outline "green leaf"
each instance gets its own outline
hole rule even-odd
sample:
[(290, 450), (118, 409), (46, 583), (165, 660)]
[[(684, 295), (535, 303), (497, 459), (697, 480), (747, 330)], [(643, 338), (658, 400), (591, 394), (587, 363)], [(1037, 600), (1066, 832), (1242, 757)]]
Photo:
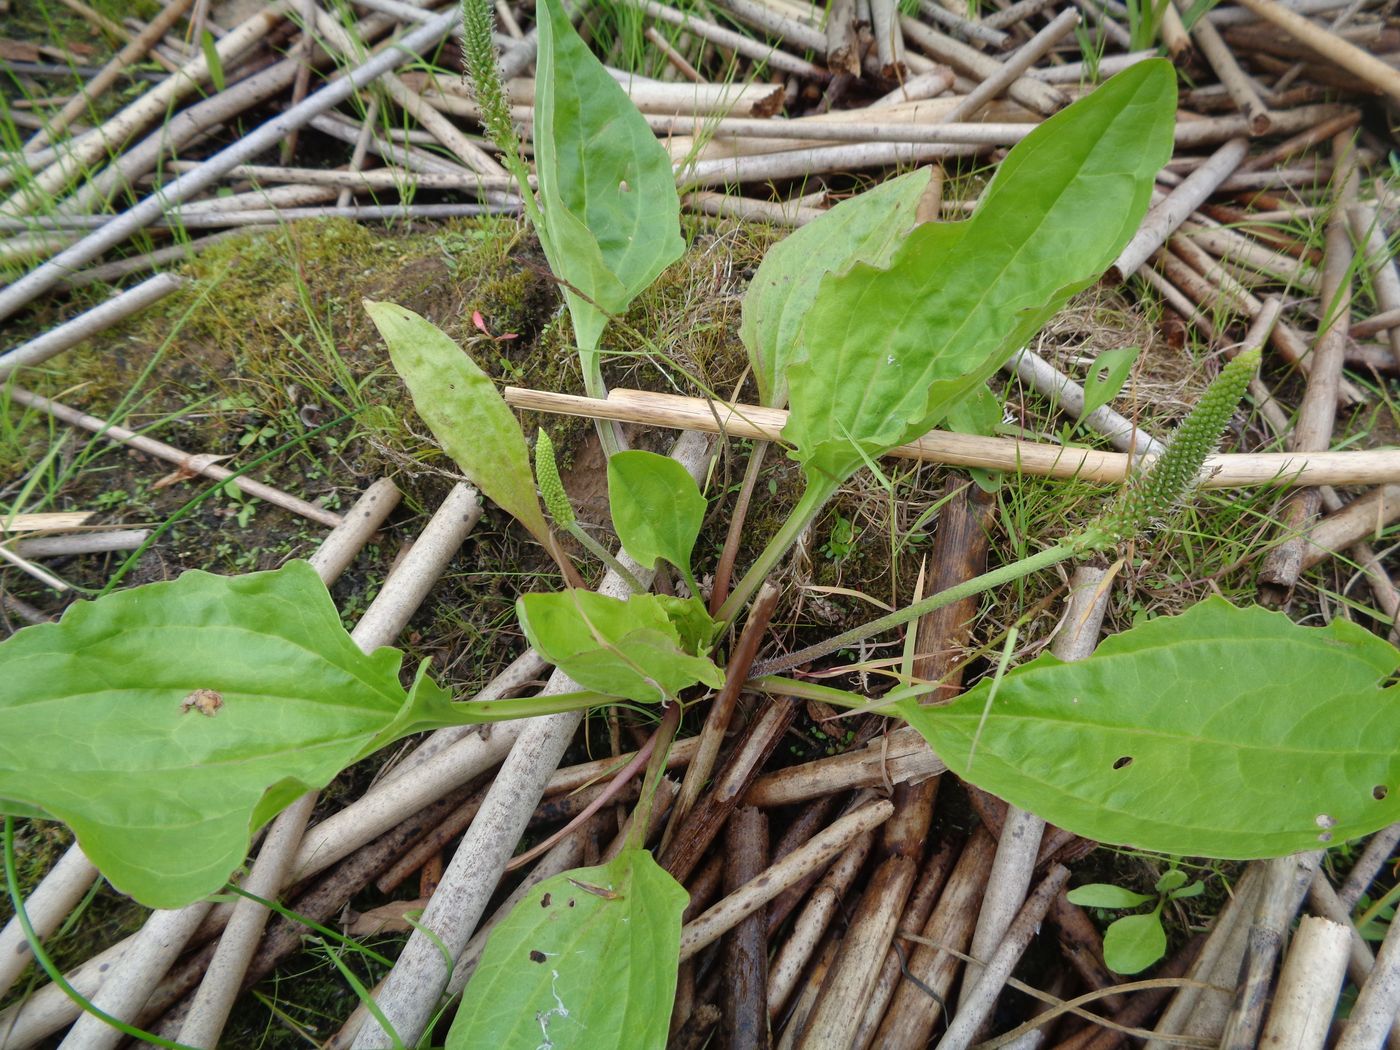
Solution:
[(685, 250), (679, 227), (679, 201), (669, 155), (624, 91), (580, 39), (558, 0), (538, 0), (536, 17), (539, 33), (534, 129), (535, 158), (544, 228), (538, 232), (552, 270), (568, 287), (566, 298), (585, 362), (594, 353), (609, 314), (618, 314)]
[(527, 445), (516, 417), (490, 379), (462, 348), (430, 321), (396, 303), (364, 301), (365, 309), (385, 340), (394, 366), (410, 390), (416, 410), (464, 474), (490, 499), (513, 516), (548, 548), (551, 541), (535, 489)]
[(1120, 391), (1140, 353), (1140, 347), (1109, 349), (1099, 355), (1090, 367), (1083, 385), (1085, 394), (1084, 406), (1080, 416), (1081, 420), (1109, 402)]
[(1279, 856), (1365, 835), (1400, 819), (1400, 687), (1384, 684), (1400, 664), (1400, 650), (1359, 627), (1339, 619), (1325, 628), (1302, 628), (1280, 614), (1210, 598), (1178, 616), (1155, 618), (1109, 638), (1086, 660), (1064, 664), (1048, 654), (1005, 675), (989, 708), (985, 683), (941, 708), (904, 704), (899, 708), (956, 774), (1009, 801), (1088, 838), (1175, 855), (1238, 859)]
[(58, 623), (25, 628), (0, 646), (0, 675), (7, 684), (0, 702), (0, 811), (28, 814), (38, 811), (69, 824), (85, 852), (115, 886), (152, 908), (176, 908), (218, 890), (245, 858), (250, 834), (305, 791), (322, 787), (348, 765), (400, 737), (421, 729), (467, 721), (421, 670), (410, 691), (400, 686), (401, 653), (388, 647), (366, 656), (345, 631), (325, 587), (309, 564), (297, 561), (275, 570), (230, 578), (189, 571), (175, 581), (150, 584), (72, 606)]
[(1108, 909), (1128, 909), (1138, 907), (1153, 900), (1153, 897), (1135, 892), (1112, 884), (1096, 883), (1072, 889), (1065, 895), (1070, 902), (1081, 906)]
[(614, 526), (626, 552), (642, 566), (653, 569), (659, 558), (680, 569), (695, 591), (691, 567), (693, 549), (702, 524), (707, 505), (694, 480), (684, 466), (672, 458), (634, 449), (609, 456), (607, 464), (609, 500)]
[(1179, 900), (1193, 898), (1202, 894), (1205, 890), (1205, 884), (1198, 881), (1194, 881), (1183, 887), (1170, 893), (1170, 899)]
[(1155, 883), (1154, 890), (1159, 894), (1167, 894), (1182, 887), (1188, 881), (1186, 873), (1178, 869), (1173, 869), (1164, 873)]
[(1166, 954), (1167, 941), (1158, 910), (1147, 913), (1122, 917), (1108, 926), (1103, 939), (1103, 950), (1105, 962), (1110, 969), (1120, 974), (1134, 974), (1146, 969)]
[(643, 850), (626, 850), (606, 866), (573, 870), (543, 881), (526, 895), (489, 937), (480, 962), (467, 985), (446, 1043), (448, 1050), (475, 1050), (482, 1047), (519, 1050), (586, 1048), (590, 1050), (644, 1050), (665, 1046), (677, 979), (681, 917), (689, 898), (687, 892)]
[(709, 659), (686, 652), (665, 604), (652, 594), (633, 595), (625, 601), (584, 590), (529, 594), (517, 600), (517, 615), (530, 644), (584, 688), (646, 703), (659, 702), (700, 681), (716, 688), (723, 684), (723, 674)]
[(789, 371), (791, 414), (784, 432), (809, 478), (844, 479), (861, 465), (863, 452), (872, 458), (925, 432), (988, 377), (1077, 291), (1095, 281), (1137, 229), (1148, 205), (1155, 174), (1172, 154), (1176, 74), (1167, 62), (1155, 60), (1138, 64), (1045, 122), (1014, 148), (1000, 166), (973, 216), (963, 223), (925, 223), (909, 233), (884, 267), (858, 263), (845, 273), (828, 273), (804, 322)]
[(763, 406), (781, 407), (787, 400), (787, 369), (797, 344), (802, 321), (816, 299), (822, 278), (829, 272), (845, 272), (857, 261), (883, 267), (916, 221), (917, 204), (929, 185), (931, 169), (923, 168), (883, 183), (833, 207), (816, 220), (800, 227), (767, 251), (745, 294), (742, 307), (740, 336), (749, 353)]

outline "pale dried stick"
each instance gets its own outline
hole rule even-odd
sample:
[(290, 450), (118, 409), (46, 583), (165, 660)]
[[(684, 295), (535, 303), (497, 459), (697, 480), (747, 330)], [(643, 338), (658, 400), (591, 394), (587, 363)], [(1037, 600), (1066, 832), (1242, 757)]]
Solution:
[(1173, 231), (1195, 211), (1237, 167), (1248, 153), (1248, 139), (1236, 138), (1227, 142), (1149, 211), (1141, 226), (1109, 270), (1109, 276), (1118, 281), (1124, 280), (1135, 271), (1163, 244)]
[[(1308, 889), (1308, 906), (1313, 913), (1337, 923), (1348, 929), (1350, 942), (1347, 969), (1350, 979), (1359, 989), (1363, 987), (1377, 966), (1377, 957), (1370, 945), (1353, 923), (1350, 913), (1343, 905), (1325, 872), (1319, 869)], [(1382, 1040), (1389, 1050), (1400, 1050), (1400, 1025), (1390, 1023), (1382, 1032)], [(1400, 1007), (1397, 1002), (1391, 1011), (1391, 1023), (1395, 1020), (1396, 1007)]]
[(857, 838), (838, 856), (815, 886), (794, 922), (787, 938), (775, 956), (768, 975), (768, 1007), (770, 1019), (776, 1022), (812, 956), (819, 946), (858, 874), (861, 870), (874, 842), (873, 834), (867, 833)]
[(47, 332), (0, 355), (0, 381), (7, 379), (19, 368), (36, 366), (108, 329), (187, 284), (184, 278), (168, 274), (158, 274), (92, 308)]
[[(905, 15), (900, 21), (907, 43), (912, 43), (937, 61), (950, 65), (980, 82), (997, 74), (1002, 65), (998, 60), (929, 27)], [(1048, 116), (1063, 108), (1070, 99), (1062, 92), (1045, 82), (1022, 76), (1011, 83), (1007, 90), (1009, 97), (1040, 114)]]
[[(1353, 235), (1362, 247), (1366, 264), (1372, 278), (1372, 289), (1378, 307), (1388, 314), (1400, 311), (1400, 278), (1386, 232), (1381, 226), (1375, 210), (1368, 205), (1357, 203), (1348, 208), (1347, 215)], [(1397, 363), (1400, 364), (1400, 327), (1391, 327), (1386, 332), (1386, 338)], [(1353, 333), (1359, 330), (1359, 326), (1354, 326)]]
[(872, 142), (851, 145), (789, 150), (766, 155), (738, 156), (697, 161), (680, 169), (679, 180), (688, 186), (757, 182), (807, 176), (813, 171), (831, 171), (843, 168), (906, 166), (978, 153), (979, 147), (948, 143), (917, 144)]
[[(1290, 450), (1301, 452), (1326, 449), (1331, 443), (1351, 312), (1353, 248), (1348, 230), (1347, 207), (1357, 198), (1358, 178), (1350, 135), (1340, 135), (1333, 142), (1339, 165), (1335, 209), (1326, 228), (1326, 251), (1320, 301), (1320, 329), (1312, 356), (1313, 365), (1290, 440)], [(1270, 551), (1260, 571), (1260, 578), (1276, 597), (1291, 591), (1299, 577), (1305, 542), (1302, 533), (1316, 517), (1320, 504), (1320, 494), (1316, 488), (1303, 488), (1290, 495), (1281, 515), (1281, 526), (1286, 538)]]
[[(42, 202), (44, 198), (58, 193), (84, 171), (118, 150), (125, 141), (152, 123), (163, 119), (173, 104), (197, 88), (211, 76), (209, 62), (202, 51), (164, 81), (131, 103), (99, 127), (77, 139), (28, 157), (30, 164), (45, 163), (45, 168), (0, 206), (0, 214), (12, 216), (23, 214)], [(266, 35), (283, 17), (284, 3), (279, 1), (253, 14), (217, 44), (214, 50), (220, 62), (227, 67), (232, 61)]]
[[(36, 935), (41, 941), (56, 929), (85, 896), (100, 874), (97, 869), (87, 858), (80, 847), (74, 842), (25, 900), (25, 910)], [(26, 937), (17, 918), (12, 918), (0, 933), (0, 997), (5, 994), (28, 965), (33, 956)], [(0, 1024), (0, 1045), (5, 1045), (7, 1033)]]
[(1073, 9), (1066, 9), (1002, 63), (999, 69), (985, 79), (945, 116), (944, 123), (950, 123), (969, 119), (977, 114), (983, 106), (1006, 90), (1079, 24), (1079, 16)]
[[(452, 8), (397, 41), (396, 46), (382, 51), (357, 68), (313, 93), (297, 106), (272, 119), (169, 184), (0, 292), (0, 320), (9, 316), (36, 297), (59, 283), (63, 278), (144, 227), (161, 218), (169, 204), (182, 201), (217, 183), (227, 171), (277, 145), (288, 132), (339, 104), (364, 85), (409, 60), (415, 54), (437, 43), (459, 21), (459, 12)], [(261, 14), (274, 22), (279, 3)], [(236, 35), (232, 32), (217, 45), (222, 48)]]
[(1338, 892), (1338, 896), (1344, 908), (1350, 911), (1367, 891), (1377, 874), (1390, 858), (1400, 840), (1400, 823), (1395, 823), (1375, 833), (1370, 839)]
[(148, 529), (127, 529), (44, 537), (15, 541), (7, 545), (9, 549), (23, 557), (34, 558), (59, 557), (132, 550), (141, 546), (152, 535)]
[[(1228, 988), (1237, 980), (1248, 943), (1249, 920), (1262, 889), (1264, 878), (1264, 863), (1252, 862), (1234, 887), (1232, 899), (1218, 915), (1206, 941), (1187, 974), (1191, 983), (1178, 990), (1153, 1031), (1164, 1036), (1195, 1034), (1194, 1021), (1197, 1015), (1219, 1017), (1219, 1026), (1215, 1028), (1217, 1038), (1224, 1025), (1224, 1016), (1229, 1008), (1229, 999), (1214, 990), (1202, 1006), (1207, 984)], [(1148, 1041), (1145, 1050), (1169, 1050), (1176, 1044), (1170, 1039)]]
[[(969, 951), (974, 960), (992, 959), (1017, 917), (1031, 883), (1045, 826), (1043, 819), (1014, 806), (1009, 806)], [(1080, 565), (1073, 574), (1067, 606), (1059, 631), (1050, 648), (1058, 659), (1069, 662), (1087, 658), (1094, 650), (1107, 608), (1111, 579), (1103, 568)], [(958, 1005), (959, 1017), (980, 985), (979, 963), (969, 963)]]
[(1268, 1021), (1263, 1030), (1260, 1045), (1279, 1050), (1322, 1050), (1345, 975), (1349, 944), (1348, 927), (1314, 916), (1305, 916), (1300, 923), (1281, 971)]
[(1400, 72), (1356, 45), (1350, 43), (1273, 0), (1238, 0), (1239, 4), (1279, 28), (1292, 37), (1396, 100), (1400, 100)]
[(1299, 860), (1292, 855), (1266, 862), (1264, 887), (1257, 904), (1253, 922), (1250, 927), (1244, 967), (1221, 1041), (1222, 1050), (1248, 1050), (1256, 1044), (1270, 992), (1275, 964), (1282, 950), (1283, 940), (1296, 912), (1294, 887), (1299, 871)]
[(1391, 1043), (1395, 1042), (1397, 1013), (1400, 1009), (1400, 931), (1400, 925), (1392, 921), (1376, 958), (1374, 967), (1364, 984), (1360, 984), (1360, 992), (1350, 1012), (1347, 1023), (1335, 1050), (1380, 1050), (1389, 1036)]
[[(1013, 39), (1006, 33), (997, 28), (990, 26), (987, 19), (974, 21), (960, 16), (932, 0), (919, 0), (919, 10), (927, 17), (954, 34), (968, 41), (977, 41), (999, 50), (1004, 49)], [(1042, 0), (1031, 0), (1037, 4)]]
[[(65, 423), (91, 432), (101, 437), (116, 441), (176, 465), (182, 471), (220, 481), (230, 478), (235, 472), (215, 462), (219, 457), (204, 454), (192, 455), (165, 443), (43, 397), (22, 388), (11, 386), (8, 395), (16, 403), (42, 411)], [(306, 518), (331, 527), (339, 525), (342, 519), (340, 515), (242, 475), (237, 480), (238, 487), (245, 495), (263, 500)]]
[(785, 887), (825, 863), (857, 837), (873, 829), (892, 815), (894, 806), (886, 801), (875, 801), (839, 819), (786, 857), (770, 866), (760, 876), (720, 901), (682, 928), (679, 959), (684, 962), (772, 899)]
[(91, 107), (92, 103), (117, 82), (128, 68), (141, 60), (185, 12), (193, 0), (170, 0), (151, 22), (113, 57), (79, 92), (75, 93), (58, 113), (46, 121), (44, 127), (26, 143), (24, 149), (26, 153), (33, 153), (60, 134)]
[[(529, 411), (594, 417), (776, 442), (789, 414), (784, 410), (643, 391), (611, 389), (606, 400), (508, 386), (503, 392), (509, 403)], [(1082, 448), (932, 431), (917, 441), (891, 450), (889, 455), (945, 464), (1014, 471), (1029, 475), (1070, 478), (1101, 482), (1121, 482), (1132, 469), (1132, 459), (1124, 454)], [(1400, 452), (1389, 450), (1351, 452), (1218, 454), (1208, 458), (1200, 479), (1203, 488), (1227, 488), (1260, 485), (1369, 485), (1400, 481)]]
[(900, 930), (900, 936), (914, 940), (916, 946), (908, 960), (907, 970), (913, 979), (900, 984), (871, 1045), (877, 1047), (925, 1046), (938, 1022), (947, 1020), (946, 1000), (961, 963), (959, 956), (970, 940), (982, 894), (995, 852), (996, 842), (985, 827), (979, 826), (968, 840), (931, 915), (920, 931)]
[[(573, 712), (522, 721), (520, 735), (490, 789), (481, 810), (459, 846), (421, 921), (432, 937), (418, 930), (410, 938), (377, 998), (384, 1018), (402, 1040), (416, 1042), (427, 1024), (449, 976), (442, 946), (454, 960), (462, 951), (478, 923), (530, 815), (581, 721), (582, 713)], [(701, 474), (708, 460), (708, 440), (688, 433), (678, 440), (672, 454), (694, 475)], [(391, 1035), (377, 1019), (375, 1024), (364, 1026), (353, 1045), (357, 1048), (393, 1046)], [(567, 675), (556, 670), (545, 687), (545, 694), (574, 691), (577, 687)], [(631, 592), (629, 586), (610, 571), (599, 591), (617, 596)], [(627, 567), (636, 575), (651, 575), (636, 565)]]
[(850, 789), (881, 787), (919, 781), (943, 772), (947, 767), (928, 746), (924, 738), (909, 726), (900, 726), (861, 748), (835, 756), (777, 770), (759, 777), (743, 795), (744, 804), (771, 807), (787, 805)]
[(962, 997), (957, 1012), (941, 1040), (936, 1044), (937, 1050), (964, 1050), (971, 1045), (978, 1032), (989, 1018), (1013, 968), (1030, 943), (1047, 911), (1069, 878), (1069, 869), (1054, 863), (1018, 912), (991, 956), (985, 960), (981, 973), (970, 970), (965, 980), (973, 981), (971, 992)]
[(901, 79), (906, 73), (904, 43), (898, 19), (898, 10), (895, 0), (870, 0), (871, 22), (871, 31), (875, 43), (878, 69), (881, 75), (893, 80)]
[[(1081, 417), (1086, 403), (1085, 389), (1028, 347), (1021, 350), (1002, 369), (1014, 373), (1021, 381), (1048, 399), (1064, 413), (1075, 418)], [(1138, 426), (1136, 422), (1124, 416), (1105, 403), (1080, 421), (1084, 426), (1106, 437), (1115, 448), (1140, 455), (1159, 454), (1164, 446)]]
[[(1206, 19), (1198, 19), (1190, 31), (1202, 54), (1226, 89), (1230, 97), (1249, 123), (1252, 135), (1265, 135), (1272, 127), (1272, 117), (1251, 78), (1241, 69), (1232, 52), (1212, 23)], [(1180, 7), (1180, 0), (1168, 6)]]

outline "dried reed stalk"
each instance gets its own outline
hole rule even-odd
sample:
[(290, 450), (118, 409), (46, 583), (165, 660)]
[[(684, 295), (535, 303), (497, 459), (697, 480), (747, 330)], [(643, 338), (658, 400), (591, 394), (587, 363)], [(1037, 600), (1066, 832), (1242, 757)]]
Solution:
[[(724, 937), (724, 960), (722, 988), (722, 1031), (725, 1044), (731, 1050), (763, 1050), (769, 1045), (767, 991), (767, 941), (766, 920), (761, 908), (742, 920)], [(753, 807), (739, 807), (726, 825), (724, 879), (726, 893), (733, 893), (761, 874), (767, 864), (768, 846), (768, 820), (763, 811)]]
[[(784, 410), (633, 390), (612, 390), (606, 400), (507, 386), (503, 392), (508, 402), (523, 410), (606, 419), (778, 442), (788, 413)], [(953, 465), (1011, 471), (1030, 475), (1112, 482), (1122, 481), (1133, 467), (1127, 454), (933, 431), (917, 441), (890, 451), (892, 456)], [(1400, 481), (1400, 451), (1377, 450), (1348, 452), (1224, 454), (1208, 457), (1200, 483), (1208, 489), (1275, 484), (1288, 485), (1369, 485)]]
[(1239, 4), (1323, 56), (1396, 100), (1400, 100), (1400, 72), (1357, 46), (1324, 29), (1274, 0), (1238, 0)]
[(1305, 916), (1301, 921), (1280, 975), (1271, 1010), (1260, 1040), (1262, 1045), (1281, 1050), (1322, 1050), (1344, 978), (1349, 944), (1349, 927), (1314, 916)]

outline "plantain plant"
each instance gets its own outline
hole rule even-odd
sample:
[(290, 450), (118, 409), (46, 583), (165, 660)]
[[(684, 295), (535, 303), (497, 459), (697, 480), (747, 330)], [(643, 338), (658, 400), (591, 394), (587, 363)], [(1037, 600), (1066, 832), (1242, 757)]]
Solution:
[[(0, 646), (0, 811), (64, 820), (114, 885), (152, 907), (172, 908), (217, 891), (245, 856), (251, 834), (295, 798), (374, 750), (421, 728), (620, 702), (673, 705), (724, 682), (714, 649), (749, 597), (846, 479), (883, 453), (965, 412), (996, 368), (1076, 292), (1096, 280), (1137, 228), (1172, 140), (1176, 79), (1165, 61), (1137, 64), (1043, 124), (1007, 155), (968, 221), (916, 223), (929, 174), (914, 171), (835, 208), (770, 251), (746, 299), (741, 330), (765, 405), (791, 404), (784, 438), (806, 481), (795, 511), (712, 619), (700, 601), (692, 556), (707, 502), (686, 472), (661, 456), (625, 451), (605, 428), (612, 519), (623, 551), (646, 566), (668, 562), (688, 584), (688, 598), (635, 592), (623, 601), (574, 587), (518, 599), (518, 621), (532, 645), (584, 687), (578, 694), (459, 706), (419, 668), (409, 689), (400, 684), (401, 653), (362, 654), (343, 630), (324, 586), (305, 563), (231, 579), (197, 573), (74, 605), (58, 624), (26, 628)], [(943, 706), (923, 706), (913, 685), (886, 698), (962, 777), (1082, 835), (1164, 852), (1237, 858), (1282, 854), (1368, 833), (1400, 818), (1400, 704), (1388, 680), (1400, 664), (1400, 650), (1346, 622), (1306, 630), (1275, 614), (1214, 601), (1125, 631), (1073, 665), (1044, 656)], [(467, 55), (489, 130), (501, 145), (568, 305), (589, 393), (603, 394), (599, 353), (605, 327), (679, 255), (682, 245), (671, 165), (641, 116), (577, 36), (558, 0), (537, 0), (540, 46), (534, 123), (538, 196), (532, 194), (491, 49), (487, 5), (466, 2)], [(450, 1046), (539, 1044), (601, 1047), (643, 1045), (663, 1039), (674, 985), (683, 892), (635, 841), (613, 863), (543, 882), (490, 940), (454, 1026)], [(460, 468), (576, 576), (550, 525), (577, 531), (546, 438), (537, 441), (534, 472), (524, 434), (490, 380), (452, 340), (420, 316), (391, 303), (365, 304), (422, 416)], [(1247, 351), (1230, 364), (1152, 467), (1129, 483), (1108, 513), (1047, 550), (840, 636), (802, 659), (904, 624), (931, 608), (1128, 540), (1167, 518), (1189, 493), (1259, 358)], [(586, 545), (607, 563), (617, 556), (589, 537)], [(789, 684), (770, 676), (754, 686), (779, 691)]]

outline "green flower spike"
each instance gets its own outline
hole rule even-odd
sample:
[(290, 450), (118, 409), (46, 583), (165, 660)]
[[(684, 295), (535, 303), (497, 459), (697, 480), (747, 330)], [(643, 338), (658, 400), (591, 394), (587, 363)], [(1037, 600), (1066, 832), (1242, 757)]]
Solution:
[(1082, 534), (1086, 546), (1098, 548), (1121, 542), (1155, 528), (1171, 516), (1195, 488), (1206, 458), (1215, 451), (1228, 424), (1260, 362), (1261, 350), (1257, 347), (1240, 353), (1224, 367), (1193, 409), (1172, 434), (1165, 449), (1148, 468), (1133, 475), (1105, 514)]
[(535, 466), (536, 478), (542, 499), (552, 519), (560, 529), (569, 530), (577, 519), (563, 486), (558, 469), (554, 447), (547, 433), (541, 428), (537, 434), (535, 453)]

